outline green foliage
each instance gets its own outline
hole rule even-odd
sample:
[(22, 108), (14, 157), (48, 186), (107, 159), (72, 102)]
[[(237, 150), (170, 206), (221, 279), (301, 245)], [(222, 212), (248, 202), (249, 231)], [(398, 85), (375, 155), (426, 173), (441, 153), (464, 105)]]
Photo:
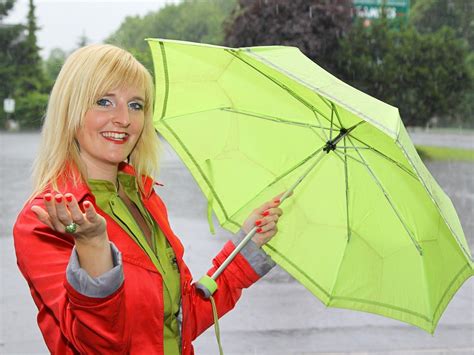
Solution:
[(436, 32), (444, 26), (448, 26), (454, 30), (457, 36), (466, 40), (471, 51), (474, 50), (474, 1), (470, 0), (418, 0), (412, 7), (410, 17), (410, 21), (417, 29), (420, 33), (429, 33)]
[[(464, 40), (469, 47), (470, 53), (467, 59), (467, 65), (470, 71), (471, 82), (474, 80), (474, 1), (470, 0), (419, 0), (412, 6), (410, 21), (417, 29), (420, 33), (432, 33), (440, 30), (443, 26), (447, 26), (455, 31), (457, 37)], [(458, 126), (474, 127), (474, 86), (469, 90), (465, 90), (462, 100), (459, 105), (455, 108), (455, 115), (449, 116), (449, 123)]]
[(63, 50), (59, 48), (53, 48), (50, 53), (47, 59), (43, 63), (47, 81), (50, 83), (49, 87), (52, 87), (52, 84), (55, 80), (68, 54)]
[(227, 15), (231, 12), (236, 0), (210, 0), (206, 1), (192, 0), (187, 0), (177, 5), (170, 4), (156, 12), (152, 12), (142, 17), (137, 16), (127, 17), (118, 30), (109, 37), (106, 42), (120, 46), (132, 52), (147, 68), (152, 69), (152, 61), (149, 49), (147, 44), (144, 38), (160, 38), (175, 39), (216, 44), (222, 44), (223, 40), (223, 35), (222, 24)]
[(46, 110), (48, 98), (47, 94), (42, 93), (35, 91), (33, 91), (18, 97), (16, 101), (16, 109), (15, 116), (18, 120), (22, 129), (35, 128), (40, 127), (42, 123), (42, 118), (44, 117)]
[[(10, 96), (16, 100), (16, 111), (14, 116), (20, 119), (27, 126), (39, 125), (37, 121), (27, 122), (25, 119), (35, 114), (34, 112), (28, 113), (25, 108), (37, 108), (46, 102), (41, 97), (47, 88), (46, 81), (43, 72), (42, 64), (37, 43), (36, 33), (38, 29), (36, 22), (34, 0), (30, 0), (26, 26), (24, 25), (4, 25), (0, 27), (0, 42), (3, 50), (0, 54), (0, 88), (1, 102), (5, 98)], [(5, 17), (13, 7), (14, 1), (1, 2), (0, 9), (0, 14)], [(2, 106), (2, 111), (0, 111), (0, 127), (5, 127), (4, 121), (6, 117)]]
[(8, 12), (14, 7), (15, 1), (16, 0), (2, 0), (0, 3), (0, 20), (7, 16)]
[(334, 54), (338, 47), (338, 41), (350, 28), (352, 20), (352, 0), (337, 0), (333, 1), (319, 0), (295, 0), (291, 1), (281, 0), (261, 0), (257, 1), (239, 0), (239, 5), (234, 11), (231, 17), (227, 22), (225, 45), (233, 47), (240, 47), (264, 45), (281, 45), (296, 46), (309, 57), (325, 68), (333, 70)]
[(33, 0), (29, 0), (29, 10), (27, 18), (27, 35), (26, 40), (21, 42), (19, 45), (18, 61), (17, 62), (19, 72), (22, 74), (18, 83), (17, 90), (20, 91), (41, 90), (45, 83), (45, 81), (42, 69), (41, 58), (39, 52), (40, 48), (37, 44), (37, 38), (36, 33), (39, 28), (36, 23), (35, 8)]
[(6, 97), (11, 94), (12, 94), (15, 86), (15, 78), (17, 74), (15, 63), (17, 59), (17, 55), (19, 44), (21, 40), (24, 27), (20, 25), (6, 25), (0, 28), (0, 45), (2, 49), (0, 52), (0, 94), (2, 98)]
[(78, 39), (77, 44), (77, 48), (80, 48), (85, 46), (89, 44), (90, 41), (85, 32), (84, 30), (83, 32), (79, 38)]
[(467, 161), (474, 161), (474, 150), (457, 148), (440, 147), (428, 146), (415, 146), (418, 153), (423, 160), (447, 160), (454, 161), (452, 160)]
[(360, 23), (356, 24), (350, 34), (342, 41), (337, 62), (338, 72), (345, 81), (365, 92), (399, 108), (406, 125), (424, 125), (435, 116), (444, 119), (453, 117), (455, 109), (461, 102), (466, 91), (473, 86), (465, 60), (469, 52), (462, 40), (457, 39), (453, 30), (445, 27), (432, 34), (420, 34), (412, 26), (398, 30), (391, 30), (385, 18), (372, 23), (367, 29)]

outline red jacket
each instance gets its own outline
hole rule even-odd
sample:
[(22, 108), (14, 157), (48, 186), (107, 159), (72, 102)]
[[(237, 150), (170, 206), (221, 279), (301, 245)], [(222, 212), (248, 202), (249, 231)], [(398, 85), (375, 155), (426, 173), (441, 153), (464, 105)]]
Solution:
[[(93, 298), (82, 295), (73, 289), (66, 279), (66, 268), (75, 242), (70, 234), (57, 233), (39, 221), (31, 210), (32, 205), (43, 205), (43, 194), (26, 204), (18, 217), (14, 227), (14, 239), (18, 265), (27, 282), (38, 309), (38, 323), (50, 352), (56, 354), (75, 354), (79, 353), (96, 354), (163, 354), (163, 290), (162, 277), (146, 254), (117, 223), (97, 207), (94, 197), (85, 184), (75, 187), (69, 182), (59, 189), (64, 193), (71, 192), (81, 204), (85, 200), (91, 201), (98, 212), (106, 218), (109, 238), (122, 253), (124, 282), (118, 290), (106, 298)], [(175, 252), (180, 273), (183, 317), (182, 328), (182, 354), (193, 354), (192, 341), (213, 323), (210, 301), (200, 297), (192, 283), (192, 275), (183, 260), (183, 246), (170, 228), (165, 205), (153, 189), (153, 180), (145, 178), (145, 192), (142, 196), (144, 205), (157, 222)], [(218, 290), (214, 295), (219, 317), (233, 308), (243, 289), (257, 281), (259, 277), (245, 259), (239, 254), (217, 280)], [(207, 274), (212, 273), (234, 249), (234, 245), (229, 241), (213, 261), (213, 266)], [(133, 174), (133, 168), (125, 164), (120, 168), (127, 173)]]

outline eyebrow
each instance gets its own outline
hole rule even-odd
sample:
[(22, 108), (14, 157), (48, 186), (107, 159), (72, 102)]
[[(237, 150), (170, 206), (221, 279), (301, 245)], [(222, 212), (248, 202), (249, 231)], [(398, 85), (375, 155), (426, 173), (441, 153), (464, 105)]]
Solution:
[[(145, 102), (145, 99), (140, 96), (132, 96), (134, 97), (130, 98), (131, 101), (135, 100), (139, 100), (140, 101)], [(116, 94), (112, 93), (106, 93), (102, 96), (109, 96), (116, 97)]]

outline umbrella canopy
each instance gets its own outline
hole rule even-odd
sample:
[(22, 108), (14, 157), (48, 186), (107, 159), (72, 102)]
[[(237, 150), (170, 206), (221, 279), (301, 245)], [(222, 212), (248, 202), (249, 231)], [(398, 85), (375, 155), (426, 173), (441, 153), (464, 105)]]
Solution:
[(273, 259), (328, 306), (354, 309), (379, 314), (407, 322), (432, 332), (448, 303), (462, 283), (473, 274), (473, 262), (459, 219), (451, 202), (422, 163), (395, 108), (351, 87), (322, 69), (294, 47), (272, 46), (237, 49), (171, 40), (150, 39), (156, 78), (155, 128), (171, 145), (191, 172), (208, 200), (220, 224), (235, 233), (253, 209), (292, 185), (308, 171), (291, 198), (281, 205), (285, 214), (279, 222), (279, 233), (264, 247)]

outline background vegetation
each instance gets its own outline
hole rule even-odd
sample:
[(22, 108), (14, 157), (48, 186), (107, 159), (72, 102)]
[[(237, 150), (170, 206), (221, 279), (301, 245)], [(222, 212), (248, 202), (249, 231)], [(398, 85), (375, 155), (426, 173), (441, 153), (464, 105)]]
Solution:
[[(185, 0), (178, 4), (171, 4), (144, 16), (127, 17), (118, 29), (107, 38), (106, 42), (118, 45), (129, 50), (152, 71), (152, 62), (145, 38), (156, 37), (202, 42), (236, 47), (275, 44), (296, 46), (319, 65), (350, 84), (399, 108), (406, 125), (474, 128), (474, 0), (412, 0), (408, 19), (389, 20), (385, 16), (369, 24), (362, 19), (355, 18), (351, 0)], [(45, 110), (49, 91), (68, 53), (61, 49), (53, 49), (44, 60), (39, 55), (36, 37), (37, 30), (34, 1), (30, 0), (30, 11), (23, 25), (3, 25), (2, 21), (13, 7), (16, 0), (0, 1), (0, 94), (2, 99), (9, 96), (16, 98), (15, 117), (24, 129), (39, 127)], [(0, 106), (0, 129), (5, 126), (6, 114)], [(87, 44), (87, 38), (83, 36), (77, 41), (77, 47)]]

